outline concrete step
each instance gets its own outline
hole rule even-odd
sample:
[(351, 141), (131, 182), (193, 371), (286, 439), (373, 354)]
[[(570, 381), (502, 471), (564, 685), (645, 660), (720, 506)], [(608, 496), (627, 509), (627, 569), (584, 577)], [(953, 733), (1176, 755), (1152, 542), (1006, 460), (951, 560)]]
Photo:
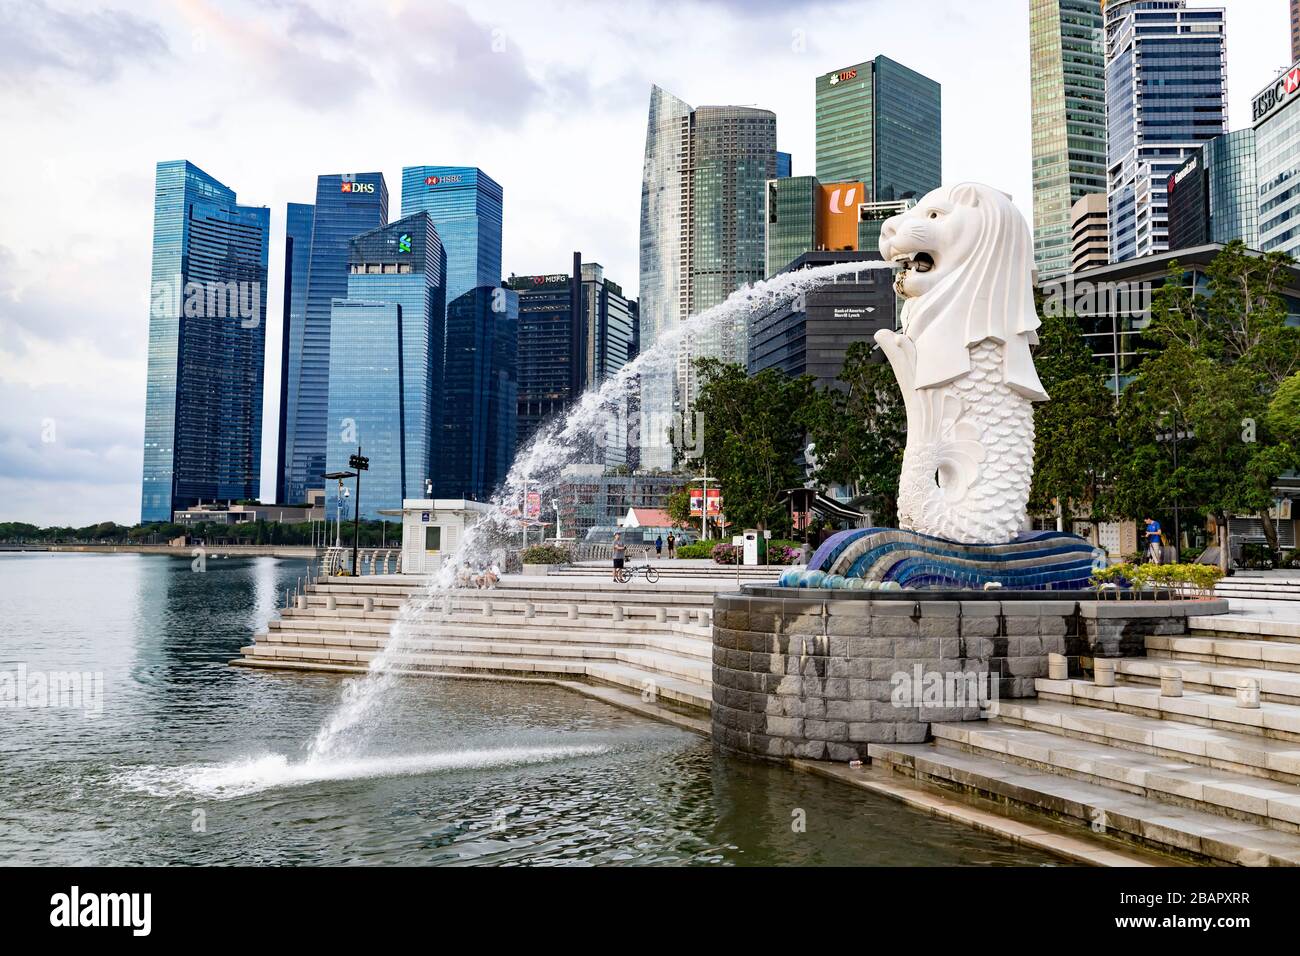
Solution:
[[(525, 676), (536, 675), (585, 678), (636, 690), (688, 706), (707, 711), (711, 704), (711, 691), (708, 684), (697, 677), (683, 676), (671, 671), (682, 662), (667, 655), (642, 655), (638, 664), (613, 660), (589, 660), (528, 656), (416, 653), (401, 653), (390, 656), (387, 663), (394, 669), (440, 673), (474, 673)], [(241, 650), (245, 662), (273, 666), (279, 661), (294, 666), (315, 664), (361, 672), (366, 671), (377, 652), (361, 649), (332, 649), (258, 644)]]
[[(402, 645), (410, 649), (460, 652), (471, 651), (486, 653), (581, 657), (586, 656), (611, 657), (623, 652), (649, 652), (675, 656), (707, 668), (712, 664), (711, 643), (697, 639), (664, 637), (633, 641), (604, 639), (605, 635), (574, 635), (557, 643), (554, 635), (520, 635), (461, 630), (441, 633), (431, 637), (404, 637)], [(388, 644), (388, 636), (365, 636), (343, 635), (325, 637), (313, 632), (275, 631), (259, 637), (257, 643), (348, 649), (353, 648), (380, 649)]]
[(1017, 724), (1064, 737), (1090, 741), (1096, 744), (1233, 772), (1237, 774), (1279, 782), (1290, 787), (1293, 794), (1300, 799), (1300, 742), (1274, 740), (1261, 736), (1130, 713), (1065, 703), (1022, 700), (1000, 700), (991, 706), (999, 722)]
[(1181, 674), (1185, 689), (1229, 695), (1235, 695), (1241, 681), (1248, 678), (1257, 681), (1262, 699), (1283, 703), (1300, 704), (1300, 674), (1256, 667), (1235, 666), (1174, 659), (1118, 658), (1116, 662), (1117, 680), (1127, 683), (1154, 685), (1159, 683), (1161, 668), (1173, 668)]
[(1190, 809), (1176, 807), (1097, 784), (1072, 779), (1018, 765), (996, 757), (945, 750), (933, 744), (870, 744), (868, 753), (872, 761), (904, 775), (952, 789), (970, 792), (1091, 828), (1093, 832), (1171, 852), (1190, 854), (1221, 863), (1260, 866), (1271, 865), (1300, 866), (1300, 836), (1263, 826)]
[[(552, 620), (532, 619), (502, 620), (496, 616), (474, 616), (403, 622), (401, 629), (403, 636), (434, 638), (456, 636), (497, 638), (517, 636), (521, 640), (566, 641), (570, 640), (630, 644), (677, 639), (710, 643), (711, 632), (708, 627), (646, 621)], [(385, 640), (396, 629), (396, 622), (358, 618), (334, 618), (292, 616), (271, 620), (257, 639), (283, 632), (314, 634), (325, 640), (349, 636), (364, 636)]]
[(1158, 718), (1168, 721), (1210, 727), (1291, 742), (1300, 742), (1300, 705), (1262, 701), (1259, 708), (1241, 708), (1233, 696), (1184, 689), (1182, 697), (1161, 697), (1158, 686), (1117, 684), (1113, 687), (1101, 687), (1088, 680), (1073, 679), (1061, 681), (1040, 678), (1034, 681), (1039, 700), (1071, 703)]
[(1252, 616), (1248, 613), (1232, 613), (1224, 615), (1190, 617), (1188, 621), (1192, 636), (1220, 636), (1267, 640), (1290, 643), (1300, 643), (1300, 609), (1295, 620), (1286, 620), (1261, 616)]
[(447, 615), (430, 611), (415, 617), (350, 609), (329, 610), (324, 608), (287, 609), (271, 621), (271, 626), (294, 626), (327, 630), (389, 631), (401, 620), (404, 627), (436, 627), (445, 624), (494, 624), (499, 628), (533, 627), (571, 630), (581, 627), (622, 632), (685, 633), (702, 637), (711, 637), (711, 613), (703, 609), (687, 612), (686, 623), (682, 623), (680, 608), (659, 621), (655, 615), (643, 613), (626, 614), (622, 620), (615, 620), (612, 614), (582, 613), (571, 619), (567, 613), (543, 612), (540, 608), (531, 619), (520, 612), (510, 613), (493, 604), (487, 613), (482, 606)]
[(1228, 819), (1244, 821), (1290, 834), (1300, 834), (1300, 787), (1179, 761), (1072, 738), (1033, 727), (1004, 724), (1000, 718), (990, 722), (977, 721), (934, 725), (932, 729), (940, 750), (950, 748), (1085, 782), (1097, 784), (1131, 794)]
[(1237, 637), (1226, 638), (1198, 635), (1181, 636), (1175, 635), (1150, 635), (1145, 638), (1148, 659), (1175, 659), (1296, 672), (1300, 672), (1300, 643), (1294, 643)]
[(1240, 580), (1235, 576), (1217, 583), (1215, 587), (1215, 596), (1220, 597), (1247, 599), (1300, 601), (1300, 583), (1296, 583), (1258, 579)]

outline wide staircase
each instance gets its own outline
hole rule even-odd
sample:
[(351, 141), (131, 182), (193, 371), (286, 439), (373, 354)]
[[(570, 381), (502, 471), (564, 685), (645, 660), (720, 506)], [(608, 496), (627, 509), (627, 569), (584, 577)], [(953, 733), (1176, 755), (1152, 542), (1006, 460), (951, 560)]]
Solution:
[(1148, 636), (1146, 658), (1117, 659), (1113, 687), (1089, 679), (1036, 680), (1037, 699), (999, 701), (989, 721), (932, 724), (933, 742), (915, 745), (877, 744), (868, 749), (872, 762), (911, 777), (1049, 815), (1128, 842), (1226, 864), (1300, 865), (1300, 622), (1234, 615), (1193, 618), (1190, 636)]
[[(1248, 600), (1293, 601), (1300, 607), (1300, 571), (1239, 571), (1220, 580), (1215, 587), (1216, 596)], [(1300, 620), (1300, 610), (1296, 617)]]
[(243, 666), (363, 673), (396, 633), (401, 637), (385, 664), (394, 671), (422, 675), (483, 675), (597, 685), (617, 691), (612, 703), (654, 702), (694, 716), (700, 730), (711, 703), (711, 622), (713, 595), (719, 584), (685, 581), (620, 584), (611, 581), (507, 576), (493, 589), (427, 593), (414, 580), (391, 577), (325, 578), (309, 586), (302, 605), (286, 608), (232, 663)]

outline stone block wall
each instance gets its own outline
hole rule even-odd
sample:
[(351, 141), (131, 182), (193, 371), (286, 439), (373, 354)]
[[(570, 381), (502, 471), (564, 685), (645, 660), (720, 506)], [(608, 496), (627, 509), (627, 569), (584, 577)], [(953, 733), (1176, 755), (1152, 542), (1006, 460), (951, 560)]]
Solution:
[[(1047, 676), (1047, 654), (1067, 654), (1075, 668), (1080, 657), (1134, 650), (1145, 633), (1169, 633), (1148, 628), (1186, 627), (1186, 617), (1167, 614), (1128, 619), (1108, 611), (1088, 616), (1075, 600), (968, 600), (905, 596), (886, 598), (853, 593), (754, 587), (741, 592), (714, 596), (712, 725), (715, 743), (728, 750), (775, 759), (801, 758), (839, 760), (866, 759), (868, 744), (875, 742), (919, 742), (928, 739), (930, 722), (981, 719), (973, 693), (960, 701), (920, 702), (895, 692), (905, 675), (986, 675), (987, 689), (1001, 698), (1034, 696), (1034, 678)], [(1199, 601), (1196, 613), (1212, 613)]]

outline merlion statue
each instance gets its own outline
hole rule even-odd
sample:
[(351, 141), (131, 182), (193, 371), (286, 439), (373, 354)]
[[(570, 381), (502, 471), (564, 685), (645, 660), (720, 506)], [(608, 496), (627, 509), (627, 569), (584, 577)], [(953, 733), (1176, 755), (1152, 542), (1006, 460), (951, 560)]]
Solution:
[(912, 208), (884, 222), (879, 247), (885, 259), (903, 263), (894, 285), (906, 301), (901, 312), (901, 332), (879, 330), (874, 337), (891, 363), (904, 398), (908, 429), (899, 487), (898, 510), (900, 528), (966, 543), (1008, 543), (1023, 528), (1033, 463), (1034, 427), (1032, 402), (1048, 400), (1034, 367), (1030, 347), (1037, 343), (1038, 320), (1032, 291), (1030, 234), (1025, 221), (1004, 193), (982, 184), (964, 183), (931, 191)]

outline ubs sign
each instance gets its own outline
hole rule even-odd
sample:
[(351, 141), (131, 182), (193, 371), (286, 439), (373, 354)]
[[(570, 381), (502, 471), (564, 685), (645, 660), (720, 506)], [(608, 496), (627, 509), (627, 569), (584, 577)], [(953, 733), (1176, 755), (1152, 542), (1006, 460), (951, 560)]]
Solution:
[(1252, 122), (1257, 123), (1264, 119), (1290, 100), (1300, 89), (1300, 65), (1293, 67), (1262, 92), (1255, 97), (1252, 106)]

